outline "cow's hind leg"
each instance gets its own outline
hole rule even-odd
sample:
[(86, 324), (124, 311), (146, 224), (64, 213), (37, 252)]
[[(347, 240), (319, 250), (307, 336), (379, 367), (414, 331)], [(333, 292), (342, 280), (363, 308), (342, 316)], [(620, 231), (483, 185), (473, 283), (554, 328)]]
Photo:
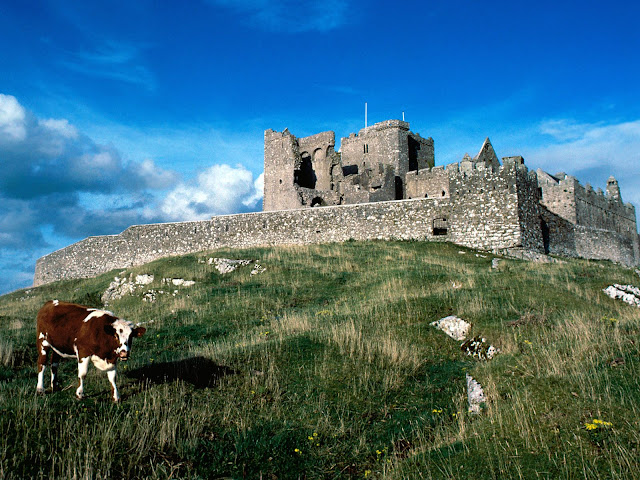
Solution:
[(76, 396), (78, 399), (82, 399), (84, 395), (83, 388), (83, 381), (87, 374), (89, 365), (90, 357), (82, 358), (78, 363), (78, 371), (79, 385), (76, 391)]
[(62, 357), (52, 350), (51, 361), (51, 387), (53, 392), (60, 390), (60, 387), (57, 375), (59, 363)]
[(45, 336), (40, 332), (36, 341), (36, 345), (38, 353), (37, 364), (38, 379), (37, 382), (37, 394), (44, 394), (44, 373), (46, 368), (46, 364), (48, 353), (50, 348), (44, 337)]

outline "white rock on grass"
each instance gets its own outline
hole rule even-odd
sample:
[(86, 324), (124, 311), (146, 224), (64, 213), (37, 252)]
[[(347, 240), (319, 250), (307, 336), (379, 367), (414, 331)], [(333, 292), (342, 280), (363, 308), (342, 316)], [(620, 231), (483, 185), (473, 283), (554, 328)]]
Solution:
[(266, 268), (257, 263), (256, 263), (253, 268), (251, 272), (251, 276), (263, 273), (266, 271)]
[(254, 262), (251, 260), (237, 260), (221, 258), (210, 258), (208, 262), (209, 265), (213, 264), (220, 274), (224, 274), (232, 272), (241, 266), (245, 266)]
[(466, 374), (467, 391), (469, 407), (468, 412), (474, 414), (479, 414), (482, 409), (482, 403), (486, 402), (486, 397), (482, 388), (481, 384), (479, 383), (468, 374)]
[(625, 285), (615, 284), (610, 286), (603, 290), (605, 294), (614, 299), (619, 299), (633, 306), (640, 307), (640, 289), (632, 285)]
[(188, 287), (192, 286), (197, 282), (190, 280), (186, 280), (179, 278), (163, 278), (163, 284), (171, 284), (175, 286), (181, 286)]
[(135, 281), (136, 285), (147, 285), (153, 282), (154, 278), (154, 275), (150, 274), (143, 274), (141, 275), (137, 275)]
[(250, 275), (256, 275), (264, 272), (267, 269), (261, 265), (257, 263), (257, 260), (246, 260), (244, 259), (238, 260), (222, 258), (209, 258), (207, 263), (211, 265), (213, 264), (220, 274), (224, 274), (229, 273), (234, 271), (238, 268), (242, 266), (246, 266), (255, 263)]
[(461, 350), (469, 356), (471, 356), (480, 360), (491, 360), (499, 351), (499, 349), (488, 343), (484, 337), (476, 336), (461, 343)]
[(458, 341), (463, 341), (469, 333), (471, 326), (471, 324), (455, 316), (448, 316), (429, 324), (441, 330), (452, 338)]
[(124, 296), (133, 294), (135, 290), (141, 286), (150, 284), (153, 280), (155, 276), (147, 274), (138, 275), (133, 280), (133, 274), (130, 274), (128, 280), (126, 276), (120, 277), (116, 276), (107, 289), (101, 297), (103, 304), (107, 305), (110, 301), (122, 298)]

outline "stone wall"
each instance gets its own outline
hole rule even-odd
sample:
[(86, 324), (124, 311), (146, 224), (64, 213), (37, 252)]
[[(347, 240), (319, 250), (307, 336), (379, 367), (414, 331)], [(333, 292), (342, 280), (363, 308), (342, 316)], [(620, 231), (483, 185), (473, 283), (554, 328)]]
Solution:
[(478, 248), (497, 249), (516, 247), (525, 247), (541, 251), (541, 234), (539, 228), (526, 234), (520, 220), (525, 210), (534, 208), (526, 197), (531, 181), (527, 168), (522, 164), (507, 162), (494, 171), (492, 166), (484, 163), (462, 162), (458, 164), (451, 164), (446, 167), (450, 182), (450, 201), (452, 206), (451, 229), (451, 240), (456, 243)]
[(408, 172), (406, 176), (406, 194), (408, 199), (417, 198), (448, 198), (450, 189), (449, 176), (443, 165), (429, 169), (424, 169)]
[(296, 138), (286, 130), (282, 133), (271, 130), (266, 130), (264, 136), (265, 162), (263, 210), (281, 210), (299, 204), (298, 194), (294, 186), (294, 170), (296, 165), (300, 165), (301, 160)]
[(632, 204), (624, 204), (619, 196), (605, 195), (601, 189), (594, 190), (589, 184), (582, 186), (575, 177), (559, 173), (557, 178), (538, 169), (539, 184), (542, 192), (542, 202), (547, 209), (575, 224), (586, 227), (608, 230), (629, 236), (637, 233), (635, 209)]
[[(439, 179), (445, 174), (449, 180), (447, 195), (428, 198), (219, 216), (207, 221), (132, 226), (119, 235), (91, 237), (41, 258), (37, 261), (34, 282), (35, 286), (63, 279), (91, 277), (109, 271), (143, 264), (159, 258), (227, 247), (237, 248), (259, 246), (326, 243), (350, 240), (399, 239), (447, 241), (474, 248), (493, 249), (522, 248), (539, 251), (543, 250), (543, 237), (550, 253), (566, 256), (607, 259), (630, 265), (638, 264), (638, 235), (629, 237), (613, 232), (575, 225), (540, 205), (536, 176), (521, 162), (503, 158), (504, 164), (495, 171), (483, 163), (462, 162), (431, 170)], [(544, 231), (540, 226), (544, 219)]]
[(428, 199), (418, 200), (408, 200), (305, 209), (218, 216), (209, 221), (174, 223), (133, 226), (118, 235), (91, 237), (41, 258), (37, 261), (34, 282), (35, 286), (62, 279), (91, 277), (114, 269), (125, 268), (146, 263), (159, 258), (225, 247), (240, 247), (337, 242), (349, 240), (395, 239), (444, 240), (449, 238), (433, 235), (433, 218), (448, 217), (451, 205)]
[(628, 236), (606, 230), (587, 227), (573, 224), (564, 218), (542, 206), (541, 211), (546, 250), (548, 253), (562, 256), (609, 260), (631, 266), (638, 265), (638, 236)]

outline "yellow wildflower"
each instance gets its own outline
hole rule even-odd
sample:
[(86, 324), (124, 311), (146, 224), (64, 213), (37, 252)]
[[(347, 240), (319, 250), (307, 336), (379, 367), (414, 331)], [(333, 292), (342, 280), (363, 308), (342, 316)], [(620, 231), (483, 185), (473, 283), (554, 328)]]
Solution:
[(594, 419), (593, 422), (595, 424), (600, 424), (604, 426), (610, 426), (614, 425), (610, 422), (597, 419)]

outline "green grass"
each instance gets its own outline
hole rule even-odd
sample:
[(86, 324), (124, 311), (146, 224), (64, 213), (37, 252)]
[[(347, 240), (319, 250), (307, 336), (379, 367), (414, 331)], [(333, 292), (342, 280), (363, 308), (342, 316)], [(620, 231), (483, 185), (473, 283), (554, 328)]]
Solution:
[[(612, 283), (640, 283), (634, 271), (605, 262), (570, 260), (556, 264), (537, 264), (504, 259), (498, 270), (491, 269), (491, 255), (447, 244), (412, 242), (347, 242), (342, 244), (217, 251), (172, 258), (86, 280), (65, 281), (0, 296), (0, 478), (153, 478), (387, 478), (640, 478), (640, 311), (605, 296), (601, 290)], [(76, 362), (64, 361), (59, 371), (63, 391), (36, 397), (35, 315), (45, 300), (58, 298), (96, 307), (114, 275), (152, 273), (155, 282), (107, 306), (119, 316), (145, 324), (148, 334), (134, 342), (131, 361), (119, 366), (118, 383), (123, 402), (112, 405), (107, 376), (91, 367), (85, 385), (86, 400), (75, 401)], [(456, 342), (428, 324), (451, 313), (473, 323), (471, 335), (481, 335), (502, 351), (495, 359), (483, 363), (464, 356)], [(216, 257), (258, 259), (267, 271), (251, 277), (251, 266), (221, 276), (206, 259)], [(467, 414), (465, 376), (468, 372), (482, 384), (489, 399), (480, 415)], [(196, 280), (194, 287), (175, 287), (161, 284), (164, 277)], [(160, 289), (153, 304), (142, 300), (144, 292)]]

